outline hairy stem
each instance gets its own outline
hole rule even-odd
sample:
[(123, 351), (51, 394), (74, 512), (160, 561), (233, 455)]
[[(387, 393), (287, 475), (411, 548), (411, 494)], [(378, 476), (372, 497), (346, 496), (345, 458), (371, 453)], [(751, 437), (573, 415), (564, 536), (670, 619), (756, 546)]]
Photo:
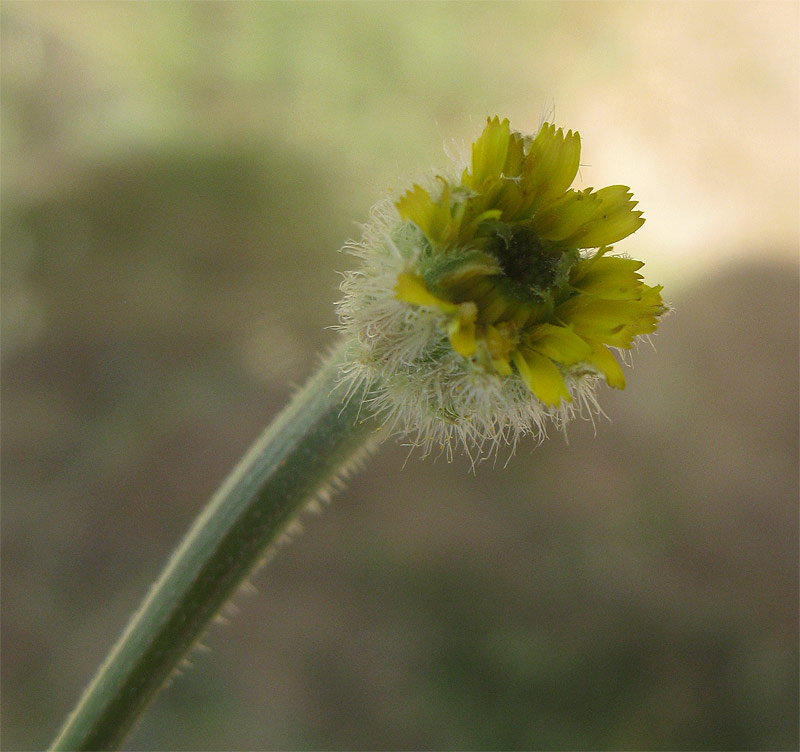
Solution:
[(358, 417), (362, 394), (353, 394), (346, 404), (336, 382), (342, 356), (342, 347), (329, 357), (325, 364), (259, 438), (202, 511), (92, 681), (53, 744), (52, 750), (93, 750), (118, 748), (147, 706), (224, 605), (260, 561), (270, 543), (275, 541), (307, 503), (315, 498), (329, 482), (342, 475), (373, 441), (376, 422)]

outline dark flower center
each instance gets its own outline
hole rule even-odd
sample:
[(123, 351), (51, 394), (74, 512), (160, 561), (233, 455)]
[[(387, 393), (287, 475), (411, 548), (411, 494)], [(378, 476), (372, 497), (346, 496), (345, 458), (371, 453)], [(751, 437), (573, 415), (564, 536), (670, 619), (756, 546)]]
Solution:
[(539, 300), (555, 283), (562, 266), (563, 249), (540, 239), (530, 224), (516, 224), (512, 226), (502, 225), (495, 229), (488, 243), (487, 251), (498, 260), (504, 273), (507, 290), (515, 296), (523, 300)]

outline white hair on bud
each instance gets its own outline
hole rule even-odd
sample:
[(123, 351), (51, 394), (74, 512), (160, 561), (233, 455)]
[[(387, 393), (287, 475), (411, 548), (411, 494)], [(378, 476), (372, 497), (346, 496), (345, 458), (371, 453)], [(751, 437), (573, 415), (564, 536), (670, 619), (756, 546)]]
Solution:
[(366, 385), (367, 389), (362, 408), (384, 421), (385, 437), (398, 434), (406, 436), (411, 446), (419, 447), (425, 456), (438, 451), (450, 458), (458, 445), (473, 459), (496, 456), (502, 447), (508, 447), (512, 454), (521, 438), (532, 437), (537, 443), (544, 439), (548, 424), (562, 430), (574, 417), (600, 413), (594, 391), (598, 376), (586, 371), (565, 376), (572, 400), (555, 407), (543, 405), (517, 376), (503, 376), (452, 350), (448, 340), (443, 312), (422, 306), (411, 306), (398, 298), (395, 292), (398, 275), (413, 268), (422, 249), (421, 236), (411, 223), (402, 223), (394, 205), (386, 199), (373, 208), (370, 221), (362, 227), (362, 239), (348, 242), (344, 249), (362, 261), (359, 269), (345, 273), (340, 288), (345, 297), (337, 304), (341, 329), (349, 339), (352, 355), (340, 377), (349, 394)]

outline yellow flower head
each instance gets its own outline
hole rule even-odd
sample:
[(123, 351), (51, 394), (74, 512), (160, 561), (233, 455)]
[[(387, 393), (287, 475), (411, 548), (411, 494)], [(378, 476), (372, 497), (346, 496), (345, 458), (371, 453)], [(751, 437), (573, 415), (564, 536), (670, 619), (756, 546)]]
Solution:
[(638, 229), (644, 221), (628, 188), (620, 185), (578, 191), (570, 188), (579, 167), (580, 136), (545, 123), (534, 138), (510, 131), (509, 121), (493, 118), (472, 146), (471, 161), (457, 175), (437, 176), (430, 186), (413, 185), (393, 206), (380, 205), (361, 242), (349, 248), (364, 261), (362, 268), (346, 277), (340, 312), (344, 329), (354, 337), (355, 361), (348, 375), (373, 386), (373, 402), (405, 429), (416, 429), (425, 445), (458, 437), (466, 446), (515, 442), (521, 433), (542, 434), (547, 417), (561, 423), (575, 415), (575, 401), (595, 407), (593, 386), (600, 377), (615, 388), (624, 388), (623, 370), (609, 348), (629, 349), (637, 338), (653, 333), (666, 308), (658, 288), (642, 283), (641, 262), (612, 255), (610, 246)]

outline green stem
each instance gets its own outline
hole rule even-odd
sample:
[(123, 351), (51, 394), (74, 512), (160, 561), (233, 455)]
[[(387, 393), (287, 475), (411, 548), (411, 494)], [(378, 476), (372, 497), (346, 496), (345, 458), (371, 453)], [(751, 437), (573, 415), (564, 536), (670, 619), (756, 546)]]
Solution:
[(261, 436), (229, 476), (196, 521), (92, 681), (53, 744), (52, 750), (113, 749), (120, 745), (141, 714), (224, 605), (264, 556), (267, 549), (307, 503), (316, 497), (370, 445), (376, 428), (375, 420), (358, 418), (362, 393), (353, 394), (345, 405), (336, 381), (343, 354), (342, 347), (329, 357), (324, 365)]

